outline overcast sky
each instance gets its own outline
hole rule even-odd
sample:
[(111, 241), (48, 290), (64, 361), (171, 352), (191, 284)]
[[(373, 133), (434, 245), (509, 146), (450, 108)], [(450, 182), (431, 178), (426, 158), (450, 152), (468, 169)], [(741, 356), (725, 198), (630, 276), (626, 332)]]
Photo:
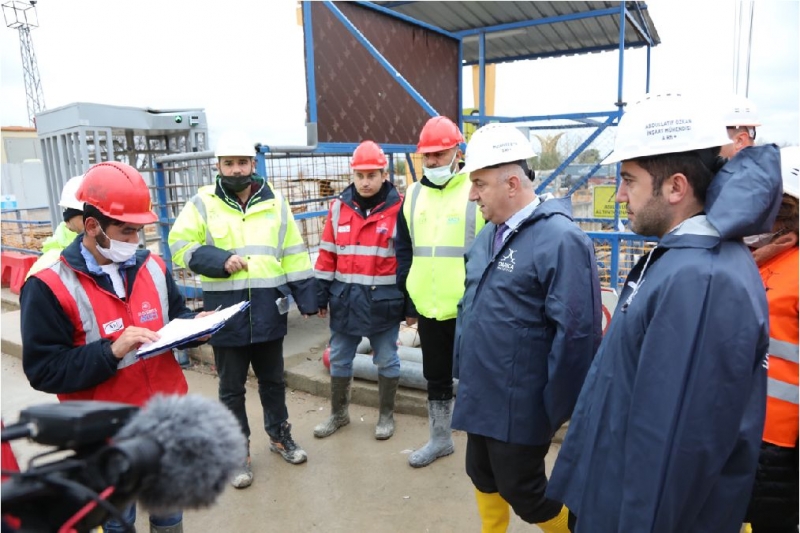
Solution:
[[(223, 3), (205, 3), (192, 0), (113, 2), (106, 0), (40, 0), (37, 6), (40, 26), (32, 32), (47, 108), (52, 108), (79, 101), (139, 107), (168, 108), (202, 107), (206, 110), (212, 136), (228, 128), (239, 128), (268, 144), (304, 144), (306, 92), (302, 29), (296, 25), (294, 0), (233, 0)], [(734, 16), (736, 1), (652, 0), (647, 4), (663, 43), (652, 50), (651, 91), (674, 90), (707, 92), (721, 95), (732, 91)], [(617, 95), (617, 53), (606, 53), (583, 57), (520, 62), (498, 66), (496, 113), (502, 115), (526, 115), (611, 110)], [(758, 107), (765, 125), (759, 130), (759, 138), (780, 143), (800, 144), (800, 71), (798, 30), (800, 19), (798, 0), (756, 0), (751, 67), (750, 97)], [(28, 125), (18, 35), (14, 30), (0, 27), (0, 102), (0, 125)], [(624, 99), (628, 101), (645, 92), (645, 50), (626, 52)], [(469, 74), (465, 75), (465, 107), (473, 106)]]

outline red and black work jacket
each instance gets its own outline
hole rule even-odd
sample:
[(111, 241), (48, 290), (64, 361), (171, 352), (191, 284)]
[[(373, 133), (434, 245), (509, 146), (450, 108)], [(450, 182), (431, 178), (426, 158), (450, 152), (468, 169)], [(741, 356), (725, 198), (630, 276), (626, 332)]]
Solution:
[(402, 321), (405, 313), (405, 298), (398, 288), (396, 279), (397, 263), (395, 253), (396, 221), (403, 200), (392, 183), (385, 183), (390, 188), (384, 202), (376, 206), (367, 213), (354, 202), (355, 188), (351, 183), (331, 204), (321, 240), (315, 271), (318, 284), (318, 303), (321, 310), (330, 306), (330, 326), (332, 330), (357, 335), (366, 336), (386, 330)]
[(156, 331), (174, 318), (190, 318), (195, 314), (188, 309), (163, 261), (146, 250), (139, 250), (133, 260), (119, 267), (126, 291), (126, 298), (117, 297), (108, 274), (91, 272), (81, 251), (81, 239), (77, 239), (62, 254), (59, 262), (31, 277), (24, 285), (21, 296), (21, 325), (23, 341), (23, 366), (33, 388), (57, 394), (60, 400), (100, 400), (142, 405), (156, 393), (185, 394), (188, 388), (186, 380), (171, 350), (138, 358), (133, 349), (121, 359), (114, 357), (110, 346), (131, 325)]

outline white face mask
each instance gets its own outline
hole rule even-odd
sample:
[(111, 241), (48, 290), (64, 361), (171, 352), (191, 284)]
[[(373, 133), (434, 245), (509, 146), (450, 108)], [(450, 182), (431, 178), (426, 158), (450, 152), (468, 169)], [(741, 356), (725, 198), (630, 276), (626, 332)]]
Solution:
[(769, 233), (765, 233), (751, 236), (747, 236), (742, 239), (745, 245), (751, 248), (756, 249), (760, 248), (768, 244), (776, 237), (781, 235), (786, 231), (782, 230), (777, 231)]
[(115, 263), (123, 263), (129, 260), (135, 254), (138, 249), (138, 243), (130, 243), (111, 239), (104, 231), (103, 233), (110, 242), (110, 248), (103, 248), (98, 241), (97, 246), (97, 251), (104, 257)]
[(452, 169), (453, 164), (458, 153), (457, 149), (449, 164), (445, 166), (434, 168), (423, 167), (423, 173), (426, 178), (434, 184), (438, 186), (444, 185), (446, 183), (455, 175)]

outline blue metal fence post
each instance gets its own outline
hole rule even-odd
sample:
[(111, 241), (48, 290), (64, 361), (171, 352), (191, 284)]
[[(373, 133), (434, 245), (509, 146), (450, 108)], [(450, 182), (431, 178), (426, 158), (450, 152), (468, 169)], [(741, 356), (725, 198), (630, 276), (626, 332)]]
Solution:
[(486, 34), (482, 32), (479, 35), (479, 117), (478, 128), (486, 123), (485, 118), (486, 113), (485, 104), (485, 85), (486, 81), (485, 72), (485, 40)]
[(169, 225), (169, 213), (167, 204), (166, 183), (163, 163), (156, 163), (155, 174), (156, 197), (158, 202), (159, 231), (161, 239), (159, 244), (160, 254), (171, 272), (172, 264), (171, 252), (168, 245)]
[(256, 171), (258, 175), (262, 177), (268, 182), (269, 178), (267, 174), (266, 161), (265, 155), (263, 151), (264, 147), (262, 146), (256, 154)]
[(611, 240), (610, 261), (610, 278), (609, 283), (610, 287), (619, 293), (619, 265), (620, 243), (620, 233), (611, 233), (609, 236)]

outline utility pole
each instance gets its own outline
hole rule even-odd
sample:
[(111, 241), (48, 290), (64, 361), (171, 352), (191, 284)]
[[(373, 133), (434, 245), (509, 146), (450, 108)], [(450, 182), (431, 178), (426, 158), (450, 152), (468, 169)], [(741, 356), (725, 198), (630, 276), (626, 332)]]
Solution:
[(38, 27), (38, 18), (36, 10), (37, 0), (22, 1), (18, 0), (11, 0), (2, 4), (4, 19), (8, 28), (18, 29), (22, 60), (28, 117), (30, 125), (35, 126), (34, 118), (37, 113), (45, 108), (44, 97), (35, 53), (31, 36), (31, 29)]

